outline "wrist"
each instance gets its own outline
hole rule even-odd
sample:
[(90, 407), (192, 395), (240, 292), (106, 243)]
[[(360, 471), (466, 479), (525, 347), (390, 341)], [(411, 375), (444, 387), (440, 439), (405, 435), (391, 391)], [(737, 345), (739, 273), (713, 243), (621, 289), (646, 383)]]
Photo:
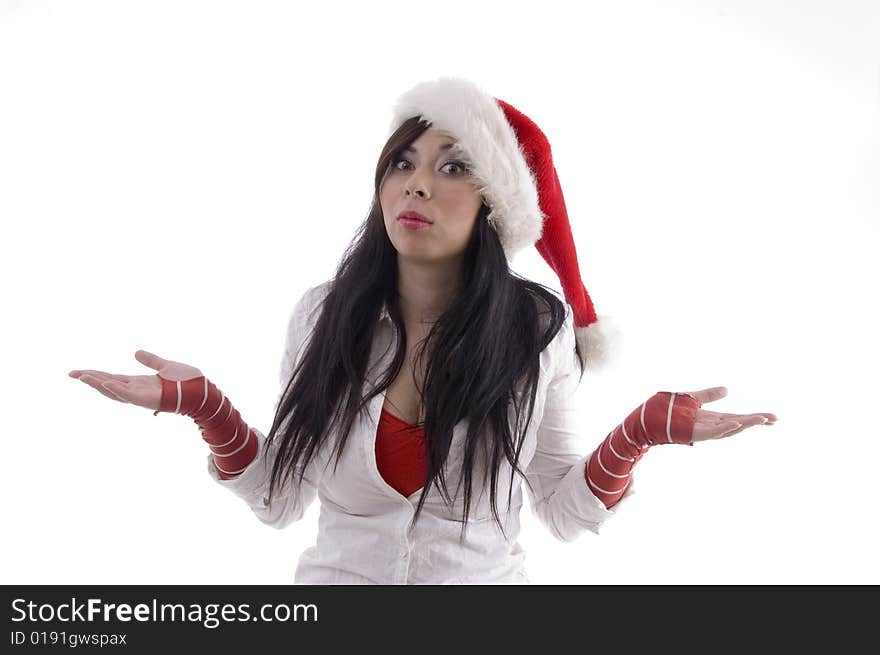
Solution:
[(696, 412), (701, 403), (692, 395), (685, 393), (661, 391), (656, 393), (626, 418), (625, 426), (633, 441), (642, 448), (671, 443), (686, 445), (693, 445), (693, 431), (696, 419)]
[(208, 399), (209, 386), (212, 386), (205, 376), (201, 376), (181, 381), (169, 380), (157, 374), (161, 384), (161, 395), (160, 404), (155, 413), (161, 412), (191, 415), (204, 407)]

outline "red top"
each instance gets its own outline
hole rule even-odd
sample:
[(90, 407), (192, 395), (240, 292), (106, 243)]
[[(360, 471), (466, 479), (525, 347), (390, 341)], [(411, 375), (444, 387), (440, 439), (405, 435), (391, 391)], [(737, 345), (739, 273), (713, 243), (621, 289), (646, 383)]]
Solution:
[(378, 470), (387, 483), (404, 496), (409, 496), (423, 487), (427, 474), (424, 438), (424, 428), (415, 426), (392, 414), (383, 407), (381, 413), (377, 431), (375, 455)]

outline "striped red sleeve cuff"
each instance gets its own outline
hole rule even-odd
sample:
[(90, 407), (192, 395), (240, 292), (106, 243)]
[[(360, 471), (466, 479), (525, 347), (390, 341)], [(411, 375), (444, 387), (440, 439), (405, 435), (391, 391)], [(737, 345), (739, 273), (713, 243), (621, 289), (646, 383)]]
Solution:
[(586, 483), (592, 492), (609, 508), (620, 500), (631, 480), (632, 470), (650, 446), (671, 443), (693, 445), (692, 437), (696, 413), (701, 404), (694, 396), (685, 393), (659, 392), (639, 407), (632, 411), (626, 419), (613, 430), (590, 456), (584, 471)]
[(222, 391), (204, 376), (181, 381), (169, 380), (157, 375), (162, 383), (161, 403), (157, 412), (169, 412), (187, 415), (194, 419), (213, 454), (213, 460), (221, 479), (232, 479), (241, 474), (256, 457), (258, 450), (257, 438)]

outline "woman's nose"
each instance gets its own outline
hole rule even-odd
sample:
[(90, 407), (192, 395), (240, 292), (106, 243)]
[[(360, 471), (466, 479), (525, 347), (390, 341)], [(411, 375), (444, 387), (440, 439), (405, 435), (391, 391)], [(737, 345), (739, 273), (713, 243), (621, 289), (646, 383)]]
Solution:
[(427, 186), (423, 181), (423, 175), (413, 174), (409, 179), (405, 189), (406, 196), (415, 195), (421, 198), (428, 198), (430, 194)]

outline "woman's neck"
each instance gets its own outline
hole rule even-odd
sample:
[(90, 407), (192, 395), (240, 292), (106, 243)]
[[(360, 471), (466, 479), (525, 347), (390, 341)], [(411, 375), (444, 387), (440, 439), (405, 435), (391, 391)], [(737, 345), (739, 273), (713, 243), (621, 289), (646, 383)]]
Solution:
[(449, 265), (427, 265), (398, 261), (398, 270), (397, 287), (402, 317), (406, 325), (433, 324), (454, 300), (461, 288), (461, 280), (460, 265), (454, 268)]

